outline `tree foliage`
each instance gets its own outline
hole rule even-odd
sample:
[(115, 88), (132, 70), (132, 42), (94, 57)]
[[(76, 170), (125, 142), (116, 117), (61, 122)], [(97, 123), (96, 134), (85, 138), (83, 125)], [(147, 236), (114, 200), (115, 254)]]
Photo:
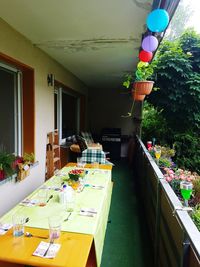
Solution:
[(150, 101), (159, 108), (163, 110), (163, 115), (167, 120), (170, 127), (177, 132), (183, 132), (190, 128), (196, 131), (200, 130), (200, 35), (196, 34), (193, 30), (187, 30), (176, 42), (164, 41), (160, 47), (155, 60), (156, 64), (155, 71), (157, 79), (156, 84), (160, 89), (159, 93), (150, 95)]

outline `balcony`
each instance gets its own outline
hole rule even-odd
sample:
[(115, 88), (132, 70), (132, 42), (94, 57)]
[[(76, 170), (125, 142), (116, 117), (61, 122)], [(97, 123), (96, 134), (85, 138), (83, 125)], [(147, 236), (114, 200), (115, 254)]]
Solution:
[(183, 209), (181, 203), (170, 186), (163, 177), (163, 175), (143, 144), (140, 139), (136, 138), (134, 161), (134, 175), (140, 193), (140, 197), (143, 204), (143, 212), (147, 223), (154, 252), (154, 266), (166, 267), (171, 266), (176, 267), (180, 266), (195, 267), (199, 266), (200, 262), (200, 234), (189, 215), (188, 212)]

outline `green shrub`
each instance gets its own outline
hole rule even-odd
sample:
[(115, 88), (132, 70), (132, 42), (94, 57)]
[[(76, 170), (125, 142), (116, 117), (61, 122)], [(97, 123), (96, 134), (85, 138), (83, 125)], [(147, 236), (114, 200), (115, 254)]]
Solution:
[(199, 231), (200, 231), (200, 205), (197, 205), (194, 210), (191, 216), (193, 220)]
[(143, 111), (142, 130), (142, 139), (145, 144), (148, 140), (152, 140), (153, 137), (160, 142), (166, 143), (165, 142), (165, 136), (167, 136), (167, 125), (166, 121), (163, 117), (162, 115), (162, 111), (158, 111), (152, 104), (149, 104), (146, 100), (144, 103)]
[(174, 144), (176, 152), (175, 159), (175, 161), (180, 168), (190, 169), (191, 171), (195, 171), (199, 173), (200, 173), (200, 138), (197, 133), (193, 132), (190, 132), (186, 133), (176, 134), (174, 137)]

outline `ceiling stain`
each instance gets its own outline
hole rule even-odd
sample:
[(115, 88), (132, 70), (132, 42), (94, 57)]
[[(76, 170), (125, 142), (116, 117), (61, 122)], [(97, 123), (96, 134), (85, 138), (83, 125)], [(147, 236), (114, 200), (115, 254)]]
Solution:
[(137, 6), (141, 8), (149, 11), (150, 9), (151, 11), (152, 1), (150, 0), (132, 0), (136, 6)]
[(58, 49), (64, 51), (76, 52), (80, 52), (90, 50), (99, 50), (103, 48), (108, 49), (115, 47), (117, 45), (121, 45), (132, 44), (132, 46), (135, 42), (137, 46), (140, 41), (140, 38), (136, 38), (131, 37), (127, 38), (97, 38), (81, 40), (51, 40), (33, 44), (39, 47), (43, 47), (53, 49)]

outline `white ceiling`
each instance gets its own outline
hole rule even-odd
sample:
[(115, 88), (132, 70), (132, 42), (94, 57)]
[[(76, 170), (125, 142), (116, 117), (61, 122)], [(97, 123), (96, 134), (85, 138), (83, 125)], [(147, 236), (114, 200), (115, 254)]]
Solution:
[(153, 0), (52, 0), (0, 0), (0, 17), (14, 28), (25, 36), (34, 44), (43, 50), (82, 80), (88, 86), (92, 88), (115, 88), (120, 86), (122, 82), (124, 74), (133, 70), (138, 60), (137, 58), (142, 35), (146, 29), (145, 22), (147, 14), (150, 12)]

